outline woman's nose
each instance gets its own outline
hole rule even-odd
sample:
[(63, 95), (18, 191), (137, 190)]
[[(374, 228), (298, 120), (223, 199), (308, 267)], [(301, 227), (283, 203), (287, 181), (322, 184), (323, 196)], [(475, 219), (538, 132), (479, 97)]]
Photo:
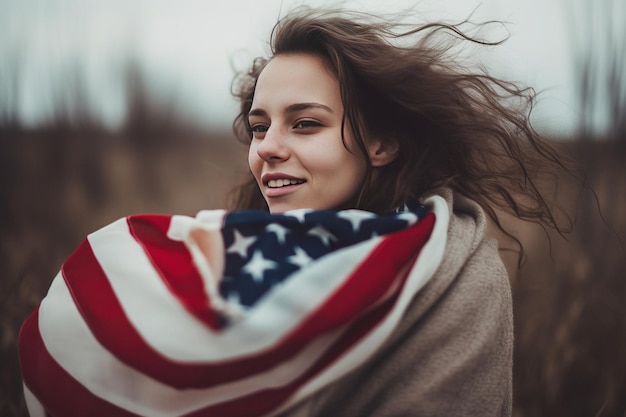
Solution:
[(265, 134), (264, 138), (262, 139), (257, 148), (257, 152), (258, 156), (267, 162), (274, 162), (288, 159), (289, 155), (289, 150), (288, 145), (286, 142), (286, 135), (277, 128), (270, 126)]

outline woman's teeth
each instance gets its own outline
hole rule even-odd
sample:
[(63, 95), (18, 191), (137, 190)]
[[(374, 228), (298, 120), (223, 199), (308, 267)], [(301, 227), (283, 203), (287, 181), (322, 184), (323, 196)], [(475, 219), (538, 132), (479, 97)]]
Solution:
[(285, 186), (291, 185), (300, 184), (304, 182), (304, 180), (288, 179), (279, 179), (277, 180), (269, 180), (267, 184), (269, 188), (279, 188)]

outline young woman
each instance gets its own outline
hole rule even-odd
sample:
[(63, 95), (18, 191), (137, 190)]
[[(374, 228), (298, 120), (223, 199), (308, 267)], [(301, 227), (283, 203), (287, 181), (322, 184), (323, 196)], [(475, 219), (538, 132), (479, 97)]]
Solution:
[(64, 264), (47, 297), (24, 325), (19, 344), (30, 415), (51, 415), (270, 416), (511, 415), (513, 330), (510, 285), (495, 242), (486, 236), (487, 216), (501, 228), (496, 212), (506, 211), (520, 218), (556, 227), (551, 208), (535, 182), (538, 170), (563, 168), (555, 153), (533, 131), (523, 110), (511, 108), (508, 100), (533, 99), (529, 92), (482, 74), (467, 72), (446, 59), (445, 34), (475, 42), (457, 27), (437, 23), (411, 29), (365, 15), (307, 11), (290, 14), (279, 22), (272, 33), (272, 56), (256, 60), (250, 71), (239, 79), (237, 94), (243, 104), (234, 126), (249, 148), (250, 182), (239, 190), (235, 212), (204, 211), (195, 218), (180, 216), (129, 216), (92, 234)]

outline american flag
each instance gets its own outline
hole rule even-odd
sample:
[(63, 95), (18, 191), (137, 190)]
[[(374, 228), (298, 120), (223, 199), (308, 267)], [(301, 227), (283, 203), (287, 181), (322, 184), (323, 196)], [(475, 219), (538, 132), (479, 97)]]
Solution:
[(383, 216), (359, 210), (325, 211), (299, 210), (285, 213), (204, 211), (195, 216), (140, 215), (123, 218), (89, 235), (65, 262), (42, 302), (23, 324), (19, 344), (25, 396), (31, 416), (271, 416), (345, 375), (372, 356), (393, 330), (413, 297), (435, 272), (443, 254), (448, 217), (446, 202), (435, 196), (426, 205)]

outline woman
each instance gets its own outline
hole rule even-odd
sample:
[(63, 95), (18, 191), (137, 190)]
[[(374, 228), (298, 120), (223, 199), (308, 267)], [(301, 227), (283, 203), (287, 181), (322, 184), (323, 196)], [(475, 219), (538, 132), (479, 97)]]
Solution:
[(508, 106), (505, 99), (525, 98), (528, 92), (485, 75), (468, 73), (448, 62), (438, 37), (447, 32), (471, 41), (457, 26), (429, 25), (398, 34), (391, 23), (363, 15), (305, 11), (286, 16), (273, 30), (271, 59), (258, 59), (237, 86), (242, 109), (234, 125), (249, 148), (250, 183), (240, 189), (234, 212), (206, 211), (193, 218), (181, 216), (130, 216), (92, 234), (64, 264), (47, 297), (23, 326), (19, 345), (30, 415), (133, 415), (193, 416), (306, 415), (376, 416), (407, 415), (511, 415), (513, 331), (510, 286), (495, 241), (486, 237), (487, 215), (501, 228), (496, 211), (506, 210), (521, 218), (556, 227), (551, 209), (533, 179), (539, 168), (561, 167), (560, 161), (531, 128), (525, 114)]

